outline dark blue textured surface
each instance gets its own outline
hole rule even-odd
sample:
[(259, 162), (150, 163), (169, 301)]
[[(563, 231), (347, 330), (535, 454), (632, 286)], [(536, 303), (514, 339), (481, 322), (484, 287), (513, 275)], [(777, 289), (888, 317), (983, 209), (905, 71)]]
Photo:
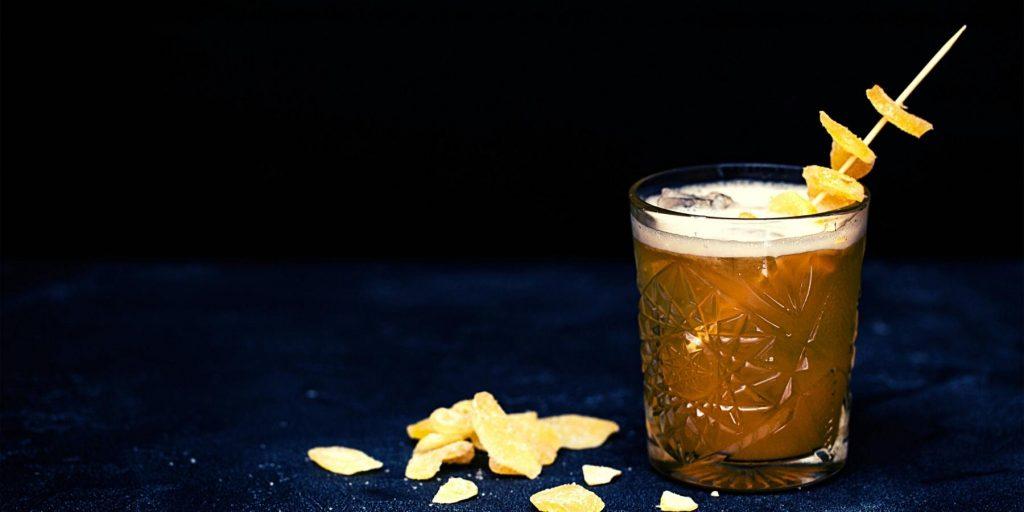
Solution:
[[(650, 510), (665, 489), (695, 497), (703, 510), (1020, 510), (1024, 492), (1024, 393), (1022, 389), (1022, 265), (918, 265), (869, 263), (865, 269), (855, 380), (849, 465), (832, 480), (800, 491), (763, 495), (714, 497), (657, 476), (645, 463), (633, 269), (625, 265), (497, 265), (473, 267), (393, 265), (305, 266), (137, 265), (84, 267), (57, 278), (27, 280), (16, 265), (5, 267), (2, 318), (2, 500), (4, 510), (454, 510), (532, 510), (527, 496), (552, 485), (581, 480), (581, 463), (607, 464), (627, 471), (617, 482), (595, 489), (611, 510)], [(511, 410), (534, 409), (543, 415), (574, 412), (612, 418), (624, 427), (602, 449), (566, 452), (535, 481), (487, 475), (478, 484), (483, 495), (459, 505), (427, 507), (438, 484), (406, 482), (401, 475), (411, 446), (404, 425), (478, 390), (490, 390)], [(334, 443), (361, 448), (385, 462), (385, 470), (345, 478), (327, 473), (304, 459), (307, 447)], [(445, 467), (440, 476), (475, 474), (482, 460), (469, 467)]]

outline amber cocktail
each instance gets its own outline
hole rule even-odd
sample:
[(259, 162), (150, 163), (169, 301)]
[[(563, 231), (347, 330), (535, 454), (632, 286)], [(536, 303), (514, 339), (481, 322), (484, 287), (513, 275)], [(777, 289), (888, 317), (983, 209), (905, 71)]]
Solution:
[(837, 472), (845, 463), (850, 400), (849, 385), (857, 327), (857, 314), (868, 200), (829, 212), (784, 218), (765, 209), (771, 197), (790, 190), (806, 190), (798, 167), (741, 164), (685, 168), (654, 175), (638, 182), (631, 190), (632, 221), (640, 298), (639, 315), (649, 456), (654, 468), (679, 480), (704, 487), (742, 491), (773, 490), (805, 485)]

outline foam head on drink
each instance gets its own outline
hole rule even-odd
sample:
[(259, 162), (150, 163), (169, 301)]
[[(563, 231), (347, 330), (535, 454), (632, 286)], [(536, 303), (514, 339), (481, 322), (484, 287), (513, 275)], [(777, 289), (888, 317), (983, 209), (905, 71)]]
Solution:
[[(638, 276), (645, 402), (649, 451), (653, 464), (662, 471), (692, 483), (719, 488), (752, 489), (797, 485), (810, 481), (808, 474), (781, 469), (768, 480), (758, 481), (758, 473), (731, 470), (729, 464), (800, 460), (824, 454), (821, 464), (840, 464), (845, 460), (848, 382), (853, 359), (866, 207), (802, 218), (779, 218), (766, 207), (773, 196), (785, 191), (806, 191), (801, 184), (735, 181), (692, 185), (644, 198), (653, 208), (634, 210), (633, 223)], [(732, 202), (718, 200), (713, 192), (727, 195)], [(753, 213), (757, 219), (740, 218), (741, 212)]]
[[(864, 236), (866, 224), (866, 210), (849, 215), (830, 215), (793, 219), (771, 211), (768, 206), (773, 197), (784, 192), (795, 192), (805, 196), (807, 188), (801, 184), (755, 181), (728, 181), (697, 184), (671, 189), (645, 198), (648, 204), (687, 215), (647, 211), (643, 222), (634, 217), (633, 224), (634, 238), (650, 247), (676, 253), (706, 256), (739, 257), (777, 256), (823, 249), (839, 249), (852, 245)], [(709, 201), (679, 201), (678, 196), (708, 197), (714, 194), (723, 194), (732, 200), (726, 205)], [(741, 218), (741, 214), (753, 214), (757, 219)]]

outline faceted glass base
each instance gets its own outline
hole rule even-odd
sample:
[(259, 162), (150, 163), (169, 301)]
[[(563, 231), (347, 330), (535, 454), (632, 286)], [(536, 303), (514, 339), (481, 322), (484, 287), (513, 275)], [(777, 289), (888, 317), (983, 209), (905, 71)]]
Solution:
[(725, 456), (711, 456), (700, 459), (688, 464), (682, 464), (674, 460), (664, 458), (665, 453), (649, 442), (650, 462), (655, 469), (666, 476), (688, 484), (709, 489), (736, 492), (757, 492), (774, 491), (798, 488), (820, 481), (838, 472), (845, 464), (845, 440), (839, 451), (843, 456), (838, 460), (830, 456), (826, 450), (820, 450), (814, 454), (796, 459), (748, 462), (728, 460)]

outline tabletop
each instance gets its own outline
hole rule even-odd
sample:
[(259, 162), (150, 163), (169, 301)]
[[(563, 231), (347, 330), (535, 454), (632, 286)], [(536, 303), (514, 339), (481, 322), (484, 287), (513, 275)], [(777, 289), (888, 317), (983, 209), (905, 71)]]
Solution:
[[(457, 265), (367, 262), (328, 264), (149, 263), (30, 266), (4, 263), (0, 319), (2, 384), (0, 423), (0, 496), (4, 510), (190, 510), (455, 511), (532, 510), (529, 495), (556, 485), (581, 480), (581, 464), (609, 465), (625, 471), (619, 479), (595, 489), (611, 510), (652, 510), (664, 489), (695, 498), (702, 510), (1011, 510), (1024, 508), (1024, 415), (1021, 263), (866, 263), (864, 273), (848, 464), (837, 476), (819, 484), (784, 493), (715, 496), (657, 475), (646, 462), (634, 275), (628, 263), (498, 263)], [(616, 420), (622, 427), (602, 448), (564, 452), (536, 480), (490, 475), (482, 455), (469, 466), (445, 466), (437, 478), (468, 477), (480, 487), (479, 497), (453, 505), (429, 505), (440, 481), (413, 482), (402, 477), (412, 445), (403, 428), (433, 410), (483, 390), (491, 391), (508, 410), (534, 410), (543, 415), (578, 413)], [(337, 444), (363, 450), (385, 463), (381, 470), (345, 477), (324, 471), (305, 458), (308, 447)]]

